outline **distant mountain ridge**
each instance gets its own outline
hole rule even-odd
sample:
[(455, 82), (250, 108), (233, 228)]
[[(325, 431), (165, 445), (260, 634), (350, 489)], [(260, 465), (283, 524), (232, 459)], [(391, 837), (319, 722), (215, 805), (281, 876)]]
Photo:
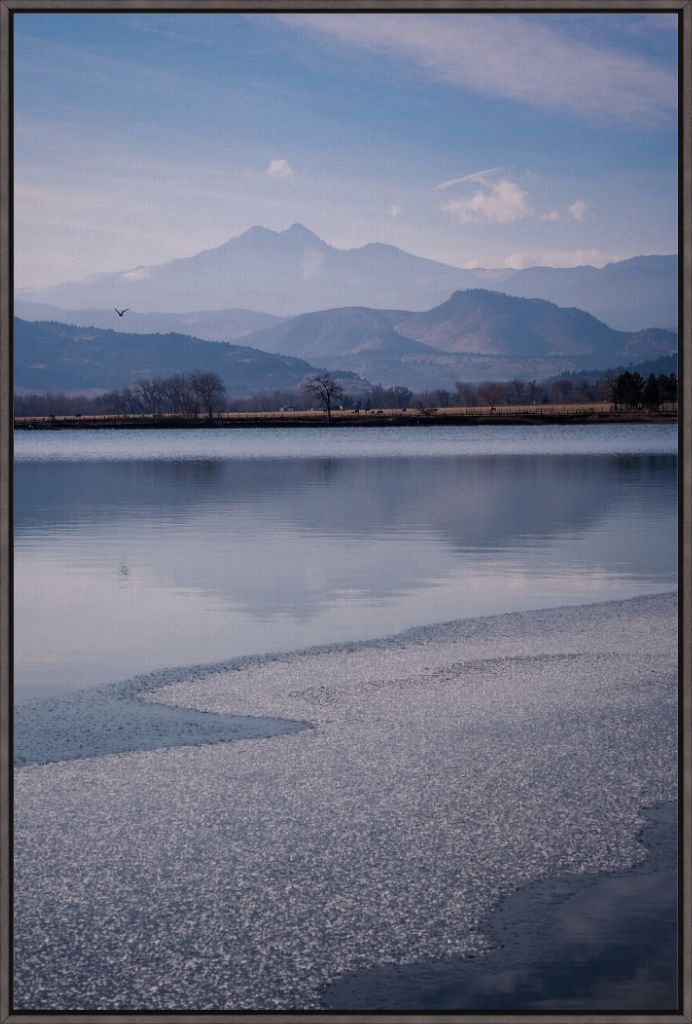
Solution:
[(17, 289), (17, 300), (73, 310), (111, 310), (114, 305), (128, 305), (138, 314), (190, 314), (197, 309), (215, 312), (232, 309), (254, 310), (280, 317), (339, 307), (401, 308), (423, 312), (444, 301), (455, 290), (483, 288), (526, 298), (544, 298), (564, 307), (576, 306), (618, 329), (632, 331), (650, 327), (673, 328), (677, 323), (678, 270), (676, 255), (639, 256), (602, 267), (463, 269), (411, 254), (397, 248), (377, 242), (346, 250), (334, 248), (301, 224), (296, 224), (281, 233), (257, 226), (215, 248), (158, 265), (140, 266), (121, 272), (92, 275), (84, 279), (39, 289)]
[[(14, 324), (14, 389), (41, 393), (70, 391), (114, 390), (133, 386), (139, 378), (164, 377), (177, 372), (189, 372), (199, 369), (218, 373), (224, 382), (228, 397), (241, 397), (265, 390), (296, 388), (306, 376), (315, 372), (315, 368), (301, 359), (258, 351), (250, 347), (204, 341), (180, 334), (138, 335), (51, 322), (30, 323), (15, 317)], [(356, 382), (353, 374), (344, 374), (362, 389), (363, 381)]]
[(414, 388), (451, 386), (457, 378), (472, 381), (517, 377), (535, 379), (582, 368), (587, 361), (605, 366), (668, 355), (677, 351), (677, 336), (659, 328), (634, 333), (616, 331), (582, 310), (560, 307), (544, 300), (520, 298), (477, 288), (454, 293), (447, 301), (425, 312), (347, 308), (304, 314), (249, 336), (246, 341), (259, 349), (320, 362), (332, 370), (348, 370), (385, 385), (401, 384)]
[(645, 379), (649, 374), (660, 375), (678, 374), (678, 360), (676, 355), (670, 355), (647, 361), (597, 369), (585, 369), (558, 375), (545, 381), (547, 383), (564, 377), (568, 379), (577, 379), (592, 382), (616, 376), (626, 371), (633, 373), (638, 373)]
[(137, 378), (199, 368), (218, 371), (233, 394), (295, 386), (316, 367), (386, 385), (404, 385), (416, 391), (435, 387), (453, 387), (456, 380), (540, 379), (581, 370), (584, 366), (605, 367), (670, 356), (677, 352), (677, 336), (656, 328), (633, 333), (614, 330), (581, 309), (560, 307), (545, 300), (520, 298), (482, 289), (455, 292), (444, 302), (424, 312), (362, 307), (338, 308), (298, 315), (243, 337), (244, 345), (205, 341), (177, 333), (135, 334), (55, 323), (15, 321), (15, 384), (31, 390), (123, 387)]
[(216, 248), (153, 267), (142, 266), (120, 273), (102, 274), (45, 289), (18, 291), (18, 298), (70, 308), (109, 308), (120, 303), (144, 313), (159, 310), (181, 313), (196, 309), (216, 310), (236, 306), (282, 316), (356, 302), (363, 305), (400, 305), (405, 297), (411, 298), (410, 285), (412, 274), (416, 280), (415, 293), (426, 307), (448, 295), (457, 285), (458, 271), (441, 263), (416, 257), (394, 248), (376, 243), (352, 250), (337, 250), (297, 223), (282, 233), (256, 226)]
[(518, 271), (502, 285), (502, 290), (518, 297), (547, 299), (561, 306), (572, 306), (585, 310), (614, 328), (625, 331), (636, 331), (651, 327), (677, 330), (678, 295), (679, 289), (677, 255), (636, 257), (607, 264), (600, 269), (589, 266), (570, 268), (533, 267)]
[(242, 309), (230, 309), (182, 313), (149, 312), (145, 314), (132, 309), (119, 319), (114, 309), (99, 309), (67, 310), (61, 307), (38, 303), (28, 302), (18, 299), (15, 303), (15, 315), (26, 321), (49, 321), (105, 329), (115, 329), (123, 333), (151, 334), (156, 333), (179, 333), (193, 336), (202, 340), (234, 342), (256, 331), (276, 325), (282, 318), (259, 312)]

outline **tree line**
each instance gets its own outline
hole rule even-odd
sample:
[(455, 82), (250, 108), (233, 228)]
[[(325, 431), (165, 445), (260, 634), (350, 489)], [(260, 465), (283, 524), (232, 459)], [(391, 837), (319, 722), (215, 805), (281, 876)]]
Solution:
[(636, 372), (625, 371), (616, 377), (609, 379), (608, 383), (610, 390), (611, 400), (616, 408), (634, 409), (645, 408), (653, 411), (659, 409), (661, 405), (677, 403), (678, 393), (678, 383), (676, 374), (664, 375), (656, 375), (652, 373), (645, 378)]
[(646, 409), (652, 411), (677, 402), (677, 375), (650, 375), (644, 378), (637, 372), (626, 371), (597, 381), (568, 377), (540, 383), (518, 379), (477, 383), (457, 381), (453, 390), (440, 388), (415, 392), (408, 387), (375, 385), (359, 393), (348, 394), (343, 384), (333, 374), (321, 373), (310, 376), (297, 388), (263, 391), (247, 397), (231, 399), (226, 396), (223, 381), (216, 373), (199, 370), (191, 373), (178, 373), (168, 377), (141, 378), (131, 387), (94, 396), (53, 394), (15, 395), (15, 416), (30, 416), (113, 414), (159, 414), (174, 413), (212, 418), (217, 411), (252, 412), (322, 409), (330, 416), (333, 409), (418, 409), (493, 407), (504, 405), (586, 404), (611, 401), (616, 409)]
[(225, 409), (225, 386), (220, 376), (212, 372), (199, 370), (189, 373), (177, 373), (169, 377), (140, 378), (133, 387), (107, 392), (96, 396), (56, 394), (52, 393), (36, 395), (16, 395), (14, 399), (15, 416), (32, 415), (38, 416), (100, 414), (155, 414), (176, 413), (193, 416), (204, 415), (211, 419), (214, 413)]

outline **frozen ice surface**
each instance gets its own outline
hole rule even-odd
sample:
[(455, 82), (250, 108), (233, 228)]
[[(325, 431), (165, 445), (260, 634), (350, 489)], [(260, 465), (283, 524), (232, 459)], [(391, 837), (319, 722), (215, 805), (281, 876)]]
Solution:
[(676, 796), (676, 596), (662, 595), (606, 604), (505, 615), (416, 629), (390, 639), (245, 660), (234, 666), (203, 668), (144, 698), (202, 711), (310, 721), (314, 728), (272, 738), (113, 755), (19, 769), (16, 776), (15, 1008), (21, 1010), (258, 1010), (318, 1008), (320, 989), (343, 973), (379, 964), (401, 964), (481, 953), (488, 948), (483, 922), (502, 896), (530, 882), (568, 872), (601, 872), (631, 867), (644, 857), (637, 835), (643, 807)]
[(484, 923), (494, 947), (488, 954), (472, 959), (442, 959), (403, 966), (383, 965), (342, 976), (321, 994), (326, 1010), (425, 1013), (463, 1012), (528, 1013), (675, 1013), (678, 1008), (677, 846), (678, 801), (669, 801), (643, 811), (645, 823), (640, 835), (647, 859), (622, 871), (549, 877), (523, 887), (508, 896)]

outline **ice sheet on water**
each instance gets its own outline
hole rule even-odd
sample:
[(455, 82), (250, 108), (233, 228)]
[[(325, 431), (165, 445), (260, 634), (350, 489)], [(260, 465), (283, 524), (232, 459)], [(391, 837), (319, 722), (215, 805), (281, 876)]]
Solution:
[(319, 1006), (319, 989), (342, 973), (385, 962), (402, 964), (481, 952), (487, 948), (482, 921), (501, 896), (533, 880), (567, 872), (597, 872), (632, 866), (643, 854), (636, 837), (642, 806), (676, 795), (676, 598), (668, 594), (609, 604), (506, 615), (417, 629), (397, 637), (197, 669), (145, 698), (199, 711), (308, 720), (314, 728), (265, 740), (135, 753), (21, 769), (17, 774), (16, 1007), (38, 1009), (309, 1009)]

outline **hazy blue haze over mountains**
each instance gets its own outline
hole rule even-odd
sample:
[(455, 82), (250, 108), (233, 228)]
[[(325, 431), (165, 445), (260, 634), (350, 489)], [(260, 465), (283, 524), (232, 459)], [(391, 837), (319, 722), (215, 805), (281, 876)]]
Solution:
[(70, 308), (97, 307), (110, 308), (119, 302), (142, 311), (186, 312), (203, 309), (214, 310), (237, 306), (283, 316), (331, 306), (354, 304), (381, 306), (403, 305), (405, 297), (411, 303), (411, 275), (416, 275), (415, 297), (424, 308), (440, 301), (458, 286), (459, 272), (442, 264), (418, 258), (388, 246), (370, 245), (347, 251), (331, 247), (299, 224), (279, 233), (256, 227), (216, 248), (154, 267), (141, 267), (122, 273), (95, 275), (84, 280), (26, 293), (20, 297)]
[(246, 347), (204, 341), (179, 334), (129, 334), (55, 323), (15, 321), (15, 386), (36, 391), (124, 387), (140, 377), (202, 368), (219, 372), (232, 396), (266, 389), (293, 387), (317, 366), (386, 385), (402, 384), (417, 390), (432, 387), (452, 387), (457, 379), (473, 381), (517, 377), (538, 379), (568, 371), (635, 363), (675, 353), (678, 339), (671, 332), (653, 329), (632, 334), (616, 331), (579, 309), (564, 309), (543, 300), (517, 298), (485, 290), (456, 291), (447, 301), (426, 312), (349, 307), (304, 314), (245, 337)]
[(143, 334), (164, 333), (176, 333), (189, 335), (203, 340), (234, 342), (256, 331), (276, 325), (282, 318), (259, 312), (241, 309), (233, 309), (178, 313), (153, 312), (145, 313), (132, 309), (123, 318), (116, 320), (114, 308), (73, 310), (47, 304), (28, 302), (20, 299), (15, 302), (15, 314), (26, 321), (52, 321), (81, 326), (92, 326), (108, 330), (117, 326), (118, 332)]
[[(601, 268), (586, 266), (567, 268), (535, 267), (517, 271), (500, 286), (500, 290), (519, 297), (548, 299), (560, 306), (583, 309), (614, 328), (625, 331), (636, 331), (651, 327), (658, 327), (677, 330), (678, 318), (678, 260), (676, 255), (641, 256), (608, 264)], [(485, 284), (489, 289), (494, 285)]]
[[(563, 307), (577, 306), (621, 330), (634, 331), (649, 327), (676, 328), (678, 284), (676, 256), (641, 256), (602, 267), (504, 269), (459, 269), (376, 242), (350, 250), (335, 249), (299, 223), (279, 233), (257, 226), (218, 247), (160, 265), (94, 275), (83, 280), (40, 289), (18, 291), (17, 299), (71, 310), (110, 309), (115, 305), (131, 306), (138, 314), (189, 314), (195, 311), (254, 310), (282, 317), (336, 307), (355, 306), (422, 311), (444, 302), (454, 290), (479, 287), (527, 298), (546, 298)], [(196, 324), (174, 326), (210, 336), (200, 313)], [(142, 328), (171, 329), (154, 320)], [(218, 321), (207, 328), (218, 338)], [(30, 316), (26, 308), (18, 307), (20, 315)]]
[(228, 395), (243, 396), (267, 389), (296, 387), (314, 369), (309, 363), (293, 357), (270, 354), (250, 348), (222, 343), (212, 343), (178, 334), (135, 335), (50, 322), (30, 323), (14, 318), (14, 379), (16, 388), (39, 392), (100, 389), (109, 390), (132, 386), (139, 378), (170, 375), (176, 372), (202, 369), (218, 373), (226, 384)]
[(402, 384), (415, 388), (453, 385), (455, 379), (474, 380), (526, 377), (537, 379), (590, 366), (608, 367), (620, 362), (630, 364), (676, 352), (677, 336), (667, 331), (655, 329), (634, 333), (616, 331), (579, 309), (564, 309), (544, 300), (518, 298), (480, 289), (454, 293), (447, 301), (426, 312), (348, 308), (305, 314), (249, 336), (246, 342), (260, 349), (320, 362), (332, 369), (347, 370), (387, 385)]
[[(672, 256), (639, 257), (603, 267), (462, 270), (419, 258), (389, 246), (374, 244), (351, 250), (336, 250), (299, 224), (281, 233), (257, 227), (217, 248), (166, 264), (117, 274), (104, 274), (17, 297), (16, 312), (26, 320), (54, 322), (18, 325), (15, 342), (15, 385), (30, 390), (122, 387), (141, 377), (201, 367), (219, 372), (231, 394), (294, 386), (315, 367), (357, 374), (375, 383), (423, 388), (452, 386), (457, 379), (545, 378), (568, 371), (633, 364), (673, 354), (677, 348), (676, 336), (660, 328), (676, 324), (677, 258)], [(205, 340), (235, 342), (242, 337), (245, 350), (227, 344), (215, 353)], [(605, 323), (585, 310), (606, 307), (610, 323)], [(131, 306), (124, 319), (116, 319), (114, 305)], [(627, 321), (633, 326), (621, 331), (611, 325)], [(292, 359), (290, 363), (273, 360), (267, 353)], [(289, 310), (298, 315), (281, 318)]]

